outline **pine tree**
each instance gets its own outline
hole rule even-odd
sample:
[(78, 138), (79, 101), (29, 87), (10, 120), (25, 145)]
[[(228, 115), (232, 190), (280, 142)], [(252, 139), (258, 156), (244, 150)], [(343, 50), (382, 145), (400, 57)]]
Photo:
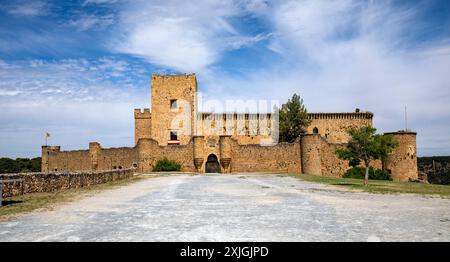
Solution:
[(310, 125), (311, 121), (308, 117), (306, 108), (303, 103), (303, 99), (301, 99), (299, 95), (295, 94), (289, 99), (287, 103), (282, 105), (281, 109), (279, 109), (279, 136), (280, 142), (293, 142), (302, 134), (306, 133), (306, 128)]

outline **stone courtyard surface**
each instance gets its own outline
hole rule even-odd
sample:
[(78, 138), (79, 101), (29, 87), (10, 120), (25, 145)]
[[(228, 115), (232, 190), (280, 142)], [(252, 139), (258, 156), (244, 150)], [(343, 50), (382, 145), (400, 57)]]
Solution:
[(182, 175), (178, 174), (146, 179), (130, 185), (106, 191), (71, 202), (58, 205), (51, 211), (34, 212), (5, 221), (0, 221), (0, 241), (450, 241), (450, 200), (412, 195), (386, 195), (347, 191), (341, 188), (302, 181), (292, 177), (263, 174), (205, 175)]

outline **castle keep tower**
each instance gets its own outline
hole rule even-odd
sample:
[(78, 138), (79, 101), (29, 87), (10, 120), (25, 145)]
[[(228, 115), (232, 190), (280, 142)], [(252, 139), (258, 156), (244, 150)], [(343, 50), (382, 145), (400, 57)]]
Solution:
[(193, 135), (194, 125), (194, 120), (197, 113), (196, 102), (197, 86), (197, 82), (195, 74), (187, 75), (152, 75), (152, 98), (151, 137), (158, 142), (159, 145), (178, 144), (184, 145), (188, 143)]

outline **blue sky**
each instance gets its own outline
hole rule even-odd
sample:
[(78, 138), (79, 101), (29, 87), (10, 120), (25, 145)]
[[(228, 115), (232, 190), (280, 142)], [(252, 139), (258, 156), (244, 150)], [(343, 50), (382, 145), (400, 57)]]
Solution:
[(404, 129), (404, 107), (408, 106), (408, 124), (410, 129), (418, 132), (418, 155), (450, 155), (450, 2), (445, 0), (437, 1), (320, 1), (209, 0), (185, 1), (162, 0), (150, 1), (105, 0), (54, 1), (0, 1), (0, 124), (0, 155), (10, 157), (39, 156), (45, 132), (51, 133), (50, 143), (61, 145), (64, 150), (87, 148), (89, 141), (99, 141), (104, 147), (133, 146), (133, 108), (150, 107), (150, 76), (154, 73), (196, 73), (205, 99), (274, 99), (285, 101), (294, 93), (300, 93), (310, 112), (332, 112), (353, 111), (356, 107), (375, 113), (374, 123), (380, 132)]

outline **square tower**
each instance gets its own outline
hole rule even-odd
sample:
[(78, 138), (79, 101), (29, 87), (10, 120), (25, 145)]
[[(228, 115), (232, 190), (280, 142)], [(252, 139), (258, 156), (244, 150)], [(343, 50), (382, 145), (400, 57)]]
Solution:
[(173, 145), (179, 144), (183, 145), (188, 143), (193, 135), (194, 125), (194, 120), (197, 113), (196, 103), (197, 99), (197, 82), (195, 74), (187, 75), (153, 75), (151, 84), (152, 92), (152, 119), (151, 130), (152, 138), (157, 141), (159, 145)]

